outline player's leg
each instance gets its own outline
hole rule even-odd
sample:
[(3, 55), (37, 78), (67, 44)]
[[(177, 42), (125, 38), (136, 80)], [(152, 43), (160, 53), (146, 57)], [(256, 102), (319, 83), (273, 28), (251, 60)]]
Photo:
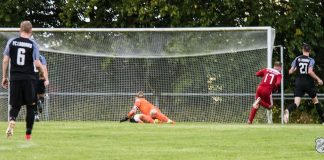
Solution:
[(140, 120), (145, 123), (154, 123), (154, 121), (152, 117), (147, 115), (141, 114), (139, 117)]
[(273, 112), (272, 111), (273, 101), (272, 94), (271, 92), (269, 99), (268, 100), (270, 101), (267, 101), (268, 103), (269, 104), (264, 107), (267, 108), (266, 114), (267, 116), (267, 120), (268, 124), (272, 124), (273, 122), (273, 117), (272, 119)]
[(9, 93), (10, 103), (11, 107), (9, 111), (9, 119), (8, 126), (6, 130), (6, 137), (9, 138), (13, 135), (13, 131), (15, 127), (15, 122), (21, 108), (22, 103), (23, 99), (21, 86), (21, 82), (19, 81), (13, 81), (9, 83), (10, 87), (10, 95)]
[(167, 123), (174, 124), (175, 122), (170, 119), (165, 115), (157, 108), (155, 108), (151, 110), (150, 113), (152, 118), (160, 120), (158, 121), (162, 123)]
[(37, 97), (38, 99), (37, 104), (39, 112), (42, 113), (44, 105), (45, 97), (45, 91), (44, 80), (39, 80), (37, 84)]
[(262, 87), (258, 86), (257, 90), (256, 91), (255, 100), (253, 104), (252, 103), (252, 107), (249, 114), (248, 121), (247, 123), (250, 124), (252, 124), (253, 120), (255, 117), (257, 111), (259, 107), (259, 104), (261, 100), (261, 95)]
[(301, 101), (301, 97), (294, 97), (294, 103), (289, 104), (287, 108), (286, 110), (285, 108), (284, 115), (284, 123), (288, 123), (289, 121), (289, 115), (299, 106)]
[(26, 108), (26, 134), (25, 136), (26, 140), (30, 140), (31, 138), (32, 131), (34, 123), (34, 119), (35, 117), (34, 112), (36, 108), (36, 105), (27, 105)]
[[(32, 108), (36, 109), (34, 111), (35, 118), (34, 118), (36, 122), (39, 122), (39, 116), (37, 106), (37, 101), (38, 101), (37, 97), (37, 93), (36, 92), (35, 106)], [(35, 88), (36, 86), (35, 90), (38, 91), (38, 80), (36, 80), (36, 83)]]
[(9, 115), (9, 121), (8, 126), (6, 132), (6, 137), (9, 138), (13, 135), (13, 131), (15, 127), (15, 122), (21, 108), (21, 106), (13, 106), (10, 108)]
[(304, 86), (302, 83), (297, 83), (295, 84), (294, 95), (294, 103), (289, 104), (287, 108), (285, 109), (284, 114), (284, 123), (288, 123), (289, 121), (289, 115), (300, 105), (301, 99), (305, 93)]
[(314, 104), (318, 114), (321, 120), (321, 123), (324, 123), (324, 113), (320, 103), (319, 102), (317, 96), (313, 98), (312, 99), (312, 100)]
[(321, 123), (324, 123), (324, 115), (323, 110), (320, 103), (319, 102), (317, 95), (316, 89), (314, 84), (313, 86), (308, 92), (307, 90), (307, 94), (312, 98), (313, 105), (314, 104), (316, 109), (321, 121)]
[(24, 96), (26, 107), (26, 137), (25, 135), (26, 140), (30, 140), (32, 132), (34, 122), (35, 114), (34, 116), (35, 106), (36, 106), (35, 103), (36, 95), (35, 86), (36, 84), (34, 80), (26, 80), (24, 84)]
[(256, 95), (256, 99), (253, 104), (249, 115), (248, 122), (246, 123), (251, 124), (252, 124), (253, 120), (255, 117), (257, 111), (259, 107), (259, 102), (260, 104), (261, 99), (257, 93)]

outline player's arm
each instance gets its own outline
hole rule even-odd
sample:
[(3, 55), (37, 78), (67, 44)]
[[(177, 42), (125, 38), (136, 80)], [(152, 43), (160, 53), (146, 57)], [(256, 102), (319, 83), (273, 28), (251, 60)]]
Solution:
[(4, 55), (3, 59), (2, 68), (2, 87), (7, 89), (8, 85), (7, 71), (8, 69), (9, 61), (9, 57), (8, 55)]
[(289, 71), (289, 75), (294, 73), (296, 71), (296, 67), (291, 67)]
[(127, 117), (129, 118), (135, 115), (135, 114), (137, 110), (137, 106), (133, 106), (131, 110), (131, 111), (128, 112)]
[(308, 72), (309, 75), (315, 80), (316, 80), (319, 85), (323, 85), (323, 81), (317, 76), (313, 70), (313, 67), (309, 67)]
[(296, 66), (296, 62), (297, 58), (296, 57), (292, 63), (291, 62), (291, 67), (288, 72), (289, 74), (289, 75), (294, 73), (296, 71), (297, 67)]
[(124, 122), (128, 120), (135, 115), (135, 114), (137, 110), (137, 106), (133, 106), (131, 110), (131, 111), (128, 112), (127, 116), (126, 116), (120, 120), (120, 122)]
[(263, 69), (259, 70), (257, 73), (256, 71), (256, 76), (261, 77), (263, 77), (264, 73), (266, 69)]
[(8, 86), (8, 81), (9, 83), (8, 78), (7, 72), (8, 68), (10, 59), (9, 55), (10, 53), (10, 48), (9, 46), (13, 39), (10, 39), (7, 43), (3, 53), (4, 57), (3, 55), (2, 71), (2, 86), (3, 88), (7, 88)]

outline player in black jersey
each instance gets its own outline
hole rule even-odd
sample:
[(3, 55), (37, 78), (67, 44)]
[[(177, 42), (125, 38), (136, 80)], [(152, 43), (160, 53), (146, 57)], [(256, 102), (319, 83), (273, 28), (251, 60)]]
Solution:
[(294, 103), (290, 104), (286, 110), (285, 108), (284, 117), (284, 122), (288, 124), (289, 118), (289, 114), (294, 110), (300, 105), (301, 97), (303, 97), (306, 92), (310, 97), (311, 97), (314, 104), (321, 120), (322, 122), (320, 123), (324, 123), (324, 114), (320, 104), (317, 97), (316, 88), (314, 80), (317, 81), (318, 86), (319, 85), (323, 85), (323, 81), (315, 74), (313, 70), (315, 63), (314, 59), (310, 57), (309, 57), (311, 49), (310, 45), (306, 44), (304, 44), (302, 48), (303, 55), (299, 56), (295, 58), (291, 65), (291, 69), (289, 70), (289, 74), (291, 74), (297, 71), (297, 74), (295, 82), (294, 97)]
[[(2, 86), (6, 88), (10, 85), (10, 104), (11, 106), (9, 113), (9, 122), (6, 134), (8, 138), (12, 136), (16, 118), (17, 117), (22, 105), (26, 105), (26, 140), (30, 140), (33, 126), (34, 122), (34, 105), (36, 97), (35, 90), (35, 66), (40, 72), (44, 73), (45, 79), (44, 84), (46, 87), (49, 83), (47, 73), (45, 72), (41, 63), (39, 60), (39, 50), (37, 45), (35, 41), (30, 40), (32, 33), (32, 24), (28, 21), (23, 21), (20, 25), (20, 37), (13, 38), (8, 41), (4, 51), (4, 54), (2, 68)], [(10, 84), (8, 79), (7, 78), (7, 72), (9, 63), (10, 61)]]

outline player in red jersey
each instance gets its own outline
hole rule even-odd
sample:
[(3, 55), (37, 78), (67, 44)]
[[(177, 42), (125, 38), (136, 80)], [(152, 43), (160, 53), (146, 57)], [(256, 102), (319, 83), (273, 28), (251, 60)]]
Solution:
[(123, 120), (128, 119), (132, 117), (136, 114), (137, 109), (139, 109), (142, 114), (148, 116), (149, 118), (146, 117), (146, 119), (149, 123), (153, 123), (154, 121), (154, 119), (158, 119), (160, 123), (169, 123), (174, 124), (175, 122), (171, 120), (166, 116), (155, 106), (144, 98), (144, 93), (140, 91), (141, 92), (137, 93), (136, 98), (134, 105), (127, 115)]
[(268, 68), (262, 69), (257, 72), (256, 71), (256, 76), (261, 77), (263, 78), (257, 88), (255, 98), (256, 99), (251, 109), (248, 120), (248, 124), (252, 124), (253, 120), (260, 105), (266, 108), (267, 109), (271, 109), (272, 105), (273, 105), (272, 98), (272, 92), (276, 91), (279, 87), (281, 82), (282, 76), (280, 72), (281, 68), (281, 63), (279, 62), (275, 62), (274, 64), (274, 68)]

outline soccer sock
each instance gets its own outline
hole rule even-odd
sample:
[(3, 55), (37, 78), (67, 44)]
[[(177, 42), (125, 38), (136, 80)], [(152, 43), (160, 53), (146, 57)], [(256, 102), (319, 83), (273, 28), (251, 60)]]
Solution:
[(290, 113), (296, 109), (297, 107), (298, 106), (294, 103), (293, 103), (289, 105), (288, 108), (289, 113)]
[(253, 107), (252, 107), (249, 115), (249, 119), (248, 119), (250, 123), (252, 123), (257, 111), (257, 109)]
[(19, 112), (21, 108), (21, 106), (12, 106), (10, 109), (9, 114), (10, 118), (8, 119), (15, 121), (17, 116), (18, 116)]
[(324, 115), (323, 111), (321, 107), (321, 104), (320, 103), (316, 103), (315, 106), (321, 120), (321, 123), (324, 123)]
[(35, 106), (37, 105), (27, 105), (26, 118), (26, 134), (29, 135), (31, 134), (34, 122), (35, 114), (34, 116)]

